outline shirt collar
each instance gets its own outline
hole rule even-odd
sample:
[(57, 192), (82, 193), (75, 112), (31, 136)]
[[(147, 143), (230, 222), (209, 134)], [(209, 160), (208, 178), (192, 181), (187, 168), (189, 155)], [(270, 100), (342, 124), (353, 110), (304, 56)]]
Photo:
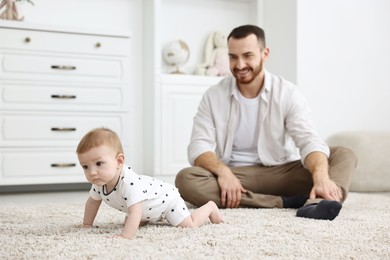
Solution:
[(272, 83), (272, 77), (270, 73), (265, 69), (264, 70), (264, 80), (262, 89), (260, 94), (262, 99), (266, 100), (267, 94), (271, 89)]
[(238, 96), (239, 92), (238, 94), (239, 91), (236, 78), (232, 76), (232, 79), (230, 89), (231, 89), (230, 94), (232, 96), (237, 100), (238, 100)]

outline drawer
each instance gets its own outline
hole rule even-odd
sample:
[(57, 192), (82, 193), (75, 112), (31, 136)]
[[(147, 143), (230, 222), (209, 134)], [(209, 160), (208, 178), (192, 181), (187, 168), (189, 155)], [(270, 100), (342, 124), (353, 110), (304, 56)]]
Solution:
[(0, 187), (3, 185), (14, 185), (64, 183), (86, 183), (87, 181), (78, 160), (74, 150), (69, 150), (57, 149), (53, 150), (45, 149), (41, 150), (27, 149), (0, 150)]
[(13, 151), (15, 152), (7, 151), (1, 152), (2, 168), (2, 176), (5, 177), (49, 176), (70, 175), (84, 175), (82, 170), (79, 164), (77, 156), (74, 150), (60, 151), (42, 150), (44, 151), (36, 151), (32, 152), (24, 151)]
[(21, 110), (25, 109), (58, 110), (74, 110), (97, 111), (116, 111), (119, 109), (124, 109), (125, 104), (124, 99), (129, 95), (125, 93), (126, 88), (119, 85), (87, 87), (59, 85), (33, 84), (28, 84), (8, 82), (0, 82), (0, 107), (3, 109), (14, 109)]
[(47, 55), (25, 55), (14, 53), (2, 53), (0, 56), (1, 67), (0, 68), (0, 75), (2, 78), (13, 79), (26, 79), (63, 81), (100, 82), (111, 82), (115, 83), (123, 81), (124, 69), (127, 68), (126, 60), (119, 59), (103, 59), (89, 58), (74, 56), (73, 57), (56, 55), (49, 56)]
[[(79, 163), (75, 149), (47, 148), (36, 149), (32, 148), (12, 148), (6, 149), (0, 148), (0, 187), (6, 185), (44, 184), (67, 183), (87, 183), (87, 180)], [(126, 153), (128, 147), (124, 147)]]
[(47, 146), (51, 147), (56, 146), (76, 146), (84, 134), (94, 128), (101, 127), (107, 127), (113, 130), (123, 139), (127, 139), (128, 128), (124, 119), (125, 114), (121, 115), (104, 115), (72, 114), (45, 114), (25, 113), (21, 114), (4, 112), (0, 124), (1, 133), (0, 140), (0, 145), (5, 146), (16, 146), (20, 147), (33, 146)]
[(130, 38), (124, 37), (113, 37), (79, 34), (72, 34), (53, 32), (38, 31), (18, 29), (0, 28), (0, 48), (5, 49), (33, 51), (58, 52), (71, 53), (77, 53), (99, 55), (113, 55), (128, 56), (130, 48)]

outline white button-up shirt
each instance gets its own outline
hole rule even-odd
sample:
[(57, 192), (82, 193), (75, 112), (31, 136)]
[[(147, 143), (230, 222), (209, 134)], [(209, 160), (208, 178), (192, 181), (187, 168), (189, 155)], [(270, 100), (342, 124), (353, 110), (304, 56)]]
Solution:
[[(258, 140), (258, 155), (263, 165), (270, 166), (278, 165), (301, 159), (303, 164), (307, 155), (312, 152), (319, 151), (329, 157), (329, 148), (316, 131), (311, 116), (311, 112), (306, 100), (297, 87), (292, 83), (265, 71), (265, 80), (260, 95), (260, 128)], [(188, 156), (190, 164), (194, 165), (196, 158), (202, 154), (209, 151), (215, 152), (218, 158), (224, 163), (228, 165), (231, 157), (234, 135), (237, 119), (239, 113), (238, 94), (239, 90), (235, 78), (231, 76), (223, 79), (218, 84), (211, 87), (204, 94), (195, 117), (190, 143), (188, 147)]]

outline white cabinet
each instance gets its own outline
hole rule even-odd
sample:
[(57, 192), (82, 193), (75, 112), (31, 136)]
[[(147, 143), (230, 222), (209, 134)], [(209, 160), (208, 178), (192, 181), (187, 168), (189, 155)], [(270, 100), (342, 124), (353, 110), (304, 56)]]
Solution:
[(161, 78), (161, 109), (158, 117), (161, 117), (161, 125), (160, 134), (161, 146), (158, 153), (161, 164), (160, 169), (155, 171), (155, 175), (161, 175), (164, 177), (174, 175), (183, 168), (189, 166), (187, 155), (187, 145), (189, 144), (192, 127), (192, 123), (203, 94), (209, 86), (217, 83), (222, 78), (214, 77), (184, 76), (174, 75), (163, 75)]
[(125, 150), (129, 148), (130, 124), (129, 98), (130, 92), (129, 76), (130, 36), (129, 32), (111, 33), (63, 28), (54, 28), (42, 26), (35, 26), (19, 22), (0, 21), (0, 154), (0, 186), (11, 185), (75, 183), (84, 183), (86, 180), (77, 159), (75, 149), (82, 136), (91, 129), (104, 126), (113, 129), (121, 137)]
[[(220, 78), (199, 76), (193, 75), (197, 65), (204, 61), (204, 47), (207, 39), (212, 32), (221, 31), (227, 35), (235, 27), (245, 24), (262, 24), (263, 0), (258, 0), (144, 0), (144, 46), (145, 50), (144, 71), (144, 134), (145, 138), (144, 157), (144, 167), (146, 173), (166, 178), (168, 181), (173, 181), (178, 171), (188, 165), (187, 156), (187, 149), (192, 128), (192, 120), (195, 114), (202, 95), (207, 88), (220, 80)], [(168, 43), (180, 39), (188, 44), (190, 51), (190, 60), (180, 68), (188, 75), (177, 75), (167, 74), (170, 70), (169, 66), (164, 62), (162, 53), (164, 48)]]

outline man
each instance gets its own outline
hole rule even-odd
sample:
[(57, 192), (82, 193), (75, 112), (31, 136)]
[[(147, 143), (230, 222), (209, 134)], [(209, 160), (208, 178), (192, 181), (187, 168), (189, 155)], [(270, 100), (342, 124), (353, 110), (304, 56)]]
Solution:
[(189, 162), (194, 166), (181, 170), (176, 178), (176, 185), (185, 200), (197, 206), (201, 205), (210, 200), (215, 201), (219, 207), (234, 208), (238, 207), (279, 208), (298, 208), (297, 216), (301, 217), (332, 220), (337, 216), (348, 193), (351, 177), (358, 160), (351, 150), (341, 147), (329, 148), (316, 132), (306, 100), (295, 85), (268, 72), (263, 66), (269, 55), (269, 50), (266, 46), (264, 32), (261, 28), (251, 25), (245, 25), (234, 29), (228, 37), (230, 69), (233, 75), (224, 79), (218, 84), (208, 89), (204, 95), (195, 117), (191, 139), (188, 149)]

